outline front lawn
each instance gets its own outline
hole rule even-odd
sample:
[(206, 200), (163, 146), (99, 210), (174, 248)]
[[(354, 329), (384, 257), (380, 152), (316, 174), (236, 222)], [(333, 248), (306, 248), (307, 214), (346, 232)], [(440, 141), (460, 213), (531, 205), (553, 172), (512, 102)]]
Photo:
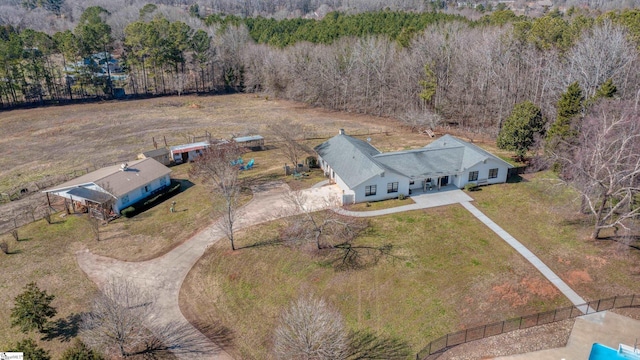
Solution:
[(640, 253), (637, 249), (611, 240), (591, 240), (592, 224), (590, 216), (579, 214), (579, 197), (569, 189), (559, 184), (554, 174), (547, 172), (535, 174), (526, 174), (521, 182), (486, 186), (480, 191), (468, 193), (476, 200), (476, 206), (495, 222), (526, 246), (580, 295), (587, 301), (614, 296), (638, 293), (638, 280)]
[(383, 258), (376, 264), (362, 270), (338, 271), (330, 262), (340, 257), (340, 252), (279, 245), (264, 245), (278, 237), (279, 220), (248, 229), (238, 235), (237, 245), (246, 247), (234, 252), (230, 250), (227, 242), (222, 241), (210, 248), (188, 275), (182, 289), (180, 298), (182, 312), (194, 323), (226, 327), (234, 332), (233, 354), (244, 359), (271, 359), (272, 336), (280, 312), (301, 294), (314, 293), (324, 297), (341, 311), (350, 329), (369, 329), (407, 341), (415, 352), (432, 340), (449, 332), (511, 317), (565, 306), (570, 303), (528, 263), (486, 227), (460, 206), (444, 207), (379, 217), (370, 220), (372, 226), (354, 243), (370, 245), (393, 244), (393, 257)]

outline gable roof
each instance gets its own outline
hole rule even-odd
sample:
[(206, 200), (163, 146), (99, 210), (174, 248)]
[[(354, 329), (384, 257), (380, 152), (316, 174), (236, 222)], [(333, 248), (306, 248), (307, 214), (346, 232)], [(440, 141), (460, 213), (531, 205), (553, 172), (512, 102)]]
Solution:
[(424, 149), (443, 149), (464, 148), (464, 154), (460, 169), (461, 170), (469, 168), (488, 159), (492, 159), (510, 168), (514, 166), (481, 148), (471, 143), (462, 140), (447, 134), (425, 146)]
[(319, 145), (315, 149), (319, 156), (327, 162), (330, 166), (350, 188), (354, 187), (375, 176), (381, 174), (385, 171), (391, 171), (410, 178), (425, 178), (462, 172), (475, 165), (488, 159), (492, 159), (503, 164), (508, 168), (514, 167), (512, 165), (477, 146), (456, 138), (450, 135), (445, 135), (428, 145), (420, 149), (396, 152), (382, 153), (367, 142), (342, 134), (340, 134)]
[(94, 184), (102, 188), (114, 196), (119, 197), (128, 193), (170, 173), (170, 169), (152, 158), (133, 161), (128, 164), (124, 171), (120, 165), (114, 165), (102, 168), (69, 181), (62, 184), (53, 189), (45, 190), (45, 192), (55, 192), (88, 185)]
[(347, 185), (352, 188), (371, 178), (384, 172), (385, 168), (372, 158), (381, 153), (368, 143), (344, 134), (339, 134), (314, 148), (320, 157), (325, 160)]
[(460, 171), (464, 156), (464, 149), (460, 148), (442, 149), (421, 149), (397, 152), (383, 153), (373, 157), (385, 166), (399, 173), (411, 178), (424, 178), (437, 176), (438, 174), (445, 175)]

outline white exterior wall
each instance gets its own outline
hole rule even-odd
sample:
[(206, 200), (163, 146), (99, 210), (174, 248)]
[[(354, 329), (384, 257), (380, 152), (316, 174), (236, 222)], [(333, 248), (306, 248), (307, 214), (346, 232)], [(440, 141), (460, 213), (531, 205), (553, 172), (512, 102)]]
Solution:
[[(152, 192), (156, 190), (164, 187), (170, 185), (170, 178), (168, 174), (160, 178), (156, 179), (146, 185), (149, 187), (148, 192), (146, 192), (143, 186), (132, 191), (124, 195), (120, 196), (113, 207), (115, 213), (119, 214), (121, 210), (140, 200), (141, 200), (151, 195)], [(123, 201), (123, 197), (125, 199), (129, 201)], [(124, 197), (129, 197), (127, 199)]]
[[(380, 200), (396, 198), (401, 194), (408, 195), (409, 191), (409, 178), (397, 174), (386, 172), (384, 177), (376, 176), (364, 182), (353, 189), (355, 193), (355, 203)], [(398, 192), (391, 193), (387, 193), (387, 185), (392, 182), (398, 182)], [(369, 196), (365, 196), (366, 187), (371, 185), (376, 185), (376, 195)]]
[[(460, 188), (463, 188), (469, 181), (469, 173), (473, 171), (479, 171), (478, 177), (478, 181), (473, 181), (470, 183), (492, 184), (499, 183), (503, 183), (507, 181), (508, 168), (501, 162), (496, 161), (492, 159), (487, 159), (485, 163), (479, 163), (468, 169), (462, 174), (458, 176), (456, 185)], [(498, 168), (498, 177), (491, 179), (488, 178), (489, 174), (489, 170), (494, 168)]]

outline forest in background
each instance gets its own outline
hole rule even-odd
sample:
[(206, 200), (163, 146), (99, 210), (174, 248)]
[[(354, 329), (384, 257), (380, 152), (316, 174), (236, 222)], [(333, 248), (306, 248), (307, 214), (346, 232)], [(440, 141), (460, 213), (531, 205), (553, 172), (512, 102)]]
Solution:
[[(198, 2), (182, 2), (170, 5), (138, 4), (132, 1), (127, 15), (110, 7), (90, 6), (78, 15), (72, 2), (60, 0), (23, 0), (18, 8), (50, 13), (49, 18), (62, 19), (70, 10), (74, 25), (63, 31), (39, 31), (23, 25), (4, 25), (0, 30), (0, 107), (5, 108), (99, 98), (111, 98), (122, 94), (146, 96), (237, 91), (255, 92), (275, 98), (285, 98), (332, 109), (395, 117), (414, 127), (434, 126), (445, 123), (496, 135), (515, 104), (528, 100), (540, 107), (546, 118), (554, 119), (558, 99), (571, 83), (577, 82), (587, 97), (593, 96), (601, 85), (610, 79), (616, 87), (618, 98), (637, 102), (640, 97), (640, 81), (638, 67), (640, 40), (640, 10), (628, 9), (605, 12), (572, 7), (563, 12), (552, 8), (542, 17), (517, 16), (502, 4), (471, 18), (434, 8), (433, 2), (415, 1), (385, 2), (390, 7), (427, 11), (380, 10), (369, 12), (328, 12), (320, 19), (293, 17), (278, 20), (275, 16), (244, 17), (234, 1), (212, 1), (202, 5), (208, 9), (229, 10), (228, 16), (218, 11), (205, 16)], [(358, 1), (337, 1), (321, 4), (310, 1), (247, 1), (242, 4), (256, 7), (252, 14), (304, 11), (316, 8), (355, 8), (366, 10)]]

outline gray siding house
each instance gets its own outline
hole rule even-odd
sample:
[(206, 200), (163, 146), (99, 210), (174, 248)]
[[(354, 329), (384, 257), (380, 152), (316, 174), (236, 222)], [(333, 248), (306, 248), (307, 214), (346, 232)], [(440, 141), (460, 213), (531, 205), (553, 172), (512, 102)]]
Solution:
[(327, 176), (343, 190), (343, 204), (396, 198), (400, 194), (409, 195), (413, 191), (433, 191), (449, 184), (461, 188), (470, 183), (480, 185), (506, 182), (508, 169), (512, 167), (509, 163), (474, 145), (449, 135), (445, 135), (423, 148), (405, 151), (383, 153), (367, 142), (348, 136), (342, 129), (338, 135), (319, 145), (315, 149), (321, 167)]
[(108, 166), (66, 182), (44, 192), (65, 198), (77, 204), (103, 211), (119, 214), (122, 209), (138, 201), (151, 196), (170, 184), (170, 169), (152, 158), (133, 161), (127, 164)]

